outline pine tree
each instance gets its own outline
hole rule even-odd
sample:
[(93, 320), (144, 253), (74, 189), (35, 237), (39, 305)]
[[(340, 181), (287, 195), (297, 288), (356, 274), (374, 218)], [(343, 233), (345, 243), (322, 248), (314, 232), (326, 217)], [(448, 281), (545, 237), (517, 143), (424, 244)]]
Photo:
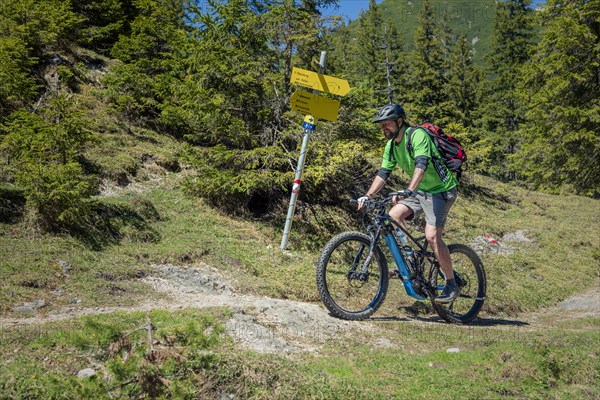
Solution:
[(462, 34), (456, 43), (453, 51), (449, 74), (448, 91), (452, 109), (453, 120), (459, 123), (464, 127), (468, 128), (473, 126), (473, 110), (476, 108), (478, 99), (478, 87), (480, 79), (480, 73), (473, 63), (474, 50), (468, 43), (467, 39)]
[(600, 5), (598, 1), (575, 0), (567, 2), (551, 0), (545, 5), (541, 18), (542, 23), (541, 40), (536, 47), (531, 61), (523, 70), (523, 82), (519, 89), (520, 98), (527, 103), (526, 121), (519, 132), (523, 138), (523, 146), (510, 160), (536, 188), (558, 189), (571, 188), (577, 193), (600, 198)]
[(409, 86), (409, 100), (411, 104), (412, 114), (416, 119), (433, 121), (441, 125), (449, 121), (449, 111), (447, 107), (448, 96), (445, 90), (447, 83), (444, 58), (444, 48), (441, 40), (442, 34), (435, 21), (435, 16), (429, 0), (425, 0), (415, 38), (415, 49), (409, 62), (410, 74), (412, 82)]
[(519, 144), (519, 138), (516, 132), (523, 120), (524, 112), (523, 104), (518, 101), (515, 91), (519, 77), (519, 69), (529, 58), (532, 46), (533, 36), (533, 22), (532, 15), (533, 11), (530, 7), (530, 0), (510, 0), (496, 3), (496, 16), (490, 54), (487, 59), (488, 67), (488, 80), (483, 85), (481, 106), (478, 112), (478, 126), (484, 134), (478, 144), (485, 154), (482, 167), (490, 174), (501, 179), (514, 179), (516, 175), (515, 171), (510, 169), (507, 156), (514, 153)]
[(35, 210), (38, 218), (45, 228), (52, 230), (77, 222), (83, 206), (83, 200), (91, 195), (91, 180), (89, 176), (85, 176), (80, 162), (84, 145), (89, 139), (89, 132), (85, 129), (86, 123), (83, 113), (76, 109), (73, 100), (60, 96), (50, 101), (49, 106), (37, 114), (21, 109), (11, 114), (0, 128), (0, 134), (3, 139), (0, 148), (8, 154), (7, 168), (14, 177), (14, 182), (23, 189), (29, 208)]
[(451, 20), (449, 6), (448, 4), (444, 4), (444, 5), (440, 22), (440, 40), (443, 52), (444, 64), (444, 70), (449, 71), (452, 61), (453, 50), (455, 46), (456, 38), (451, 26)]
[(28, 56), (28, 49), (22, 39), (13, 36), (11, 37), (0, 37), (0, 117), (7, 115), (12, 111), (26, 104), (27, 101), (32, 99), (38, 88), (34, 79), (30, 73), (30, 69), (34, 65), (36, 60)]
[(352, 50), (351, 51), (353, 36), (351, 30), (343, 21), (339, 26), (335, 27), (335, 29), (324, 37), (324, 46), (328, 49), (327, 62), (327, 70), (330, 75), (349, 77), (350, 71), (350, 63), (354, 61), (355, 56)]
[(79, 41), (82, 45), (93, 48), (99, 52), (107, 52), (114, 43), (118, 40), (119, 34), (123, 34), (128, 33), (130, 20), (135, 16), (135, 9), (131, 0), (97, 0), (93, 1), (85, 0), (71, 0), (71, 4), (74, 11), (86, 19), (79, 26), (80, 37)]
[(337, 4), (338, 0), (292, 0), (292, 7), (301, 12), (302, 21), (296, 27), (297, 32), (301, 32), (301, 36), (297, 37), (296, 42), (297, 52), (295, 58), (297, 65), (303, 65), (307, 66), (311, 64), (313, 57), (321, 51), (328, 49), (321, 48), (321, 40), (330, 23), (335, 26), (336, 18), (325, 18), (321, 15), (320, 8)]
[(351, 65), (352, 73), (352, 77), (357, 80), (364, 81), (368, 87), (378, 90), (383, 90), (382, 78), (385, 76), (379, 67), (379, 63), (385, 60), (385, 51), (382, 47), (382, 26), (384, 22), (382, 13), (375, 0), (370, 0), (368, 10), (362, 13), (358, 22), (358, 27), (355, 34), (356, 40), (352, 50), (353, 54), (353, 59)]
[(382, 28), (384, 28), (382, 46), (385, 52), (385, 61), (379, 64), (382, 66), (386, 76), (387, 85), (386, 92), (389, 104), (397, 101), (398, 94), (401, 88), (406, 86), (406, 76), (404, 72), (406, 68), (406, 61), (403, 56), (403, 41), (396, 26), (391, 19), (388, 19)]

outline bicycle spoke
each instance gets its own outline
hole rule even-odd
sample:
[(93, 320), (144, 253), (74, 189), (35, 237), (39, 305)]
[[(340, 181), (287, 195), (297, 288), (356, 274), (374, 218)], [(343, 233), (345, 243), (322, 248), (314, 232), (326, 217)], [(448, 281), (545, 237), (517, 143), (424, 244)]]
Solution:
[(373, 254), (370, 258), (367, 243), (357, 240), (349, 240), (338, 243), (328, 257), (324, 279), (329, 296), (335, 305), (346, 312), (355, 313), (369, 309), (374, 303), (379, 301), (380, 288), (382, 279), (380, 268)]
[[(479, 259), (475, 253), (469, 248), (463, 245), (449, 245), (453, 269), (458, 283), (461, 288), (461, 293), (453, 302), (446, 304), (433, 303), (434, 308), (442, 318), (448, 321), (465, 323), (475, 318), (482, 306), (485, 299), (485, 275)], [(439, 265), (435, 265), (430, 272), (430, 281), (432, 286), (436, 288), (438, 292), (442, 290), (445, 283), (444, 277), (439, 270)]]

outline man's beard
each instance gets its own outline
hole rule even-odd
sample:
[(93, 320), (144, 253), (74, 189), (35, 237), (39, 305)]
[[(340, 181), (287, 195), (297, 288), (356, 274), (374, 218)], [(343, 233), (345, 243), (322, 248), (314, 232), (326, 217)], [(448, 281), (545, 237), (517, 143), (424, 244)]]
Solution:
[(388, 140), (391, 139), (395, 138), (398, 135), (400, 127), (398, 125), (394, 131), (386, 132), (384, 130), (384, 135)]

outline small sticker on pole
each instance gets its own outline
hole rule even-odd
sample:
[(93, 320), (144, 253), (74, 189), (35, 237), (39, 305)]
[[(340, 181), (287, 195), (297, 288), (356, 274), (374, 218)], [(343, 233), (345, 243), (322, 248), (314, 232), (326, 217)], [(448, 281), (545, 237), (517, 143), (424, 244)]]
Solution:
[(315, 119), (313, 116), (309, 115), (308, 114), (305, 118), (303, 123), (302, 126), (305, 130), (310, 131), (314, 131), (316, 127), (315, 123)]
[(294, 181), (294, 184), (292, 189), (292, 193), (293, 193), (297, 194), (299, 191), (301, 183), (301, 180), (298, 179)]

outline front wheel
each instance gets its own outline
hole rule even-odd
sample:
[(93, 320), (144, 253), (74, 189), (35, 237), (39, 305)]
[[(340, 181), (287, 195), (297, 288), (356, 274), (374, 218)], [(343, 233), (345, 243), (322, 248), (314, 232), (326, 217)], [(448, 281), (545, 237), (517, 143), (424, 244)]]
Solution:
[(386, 296), (389, 278), (386, 258), (378, 245), (374, 247), (373, 255), (370, 253), (371, 238), (365, 234), (357, 232), (345, 232), (334, 237), (326, 245), (322, 251), (316, 266), (316, 276), (317, 288), (323, 303), (332, 314), (337, 317), (350, 320), (361, 320), (369, 317), (379, 308)]
[[(477, 316), (485, 301), (486, 293), (486, 275), (481, 260), (474, 250), (464, 245), (458, 244), (453, 244), (448, 246), (457, 282), (461, 287), (461, 293), (452, 303), (444, 304), (436, 303), (432, 298), (432, 303), (433, 307), (439, 316), (447, 322), (458, 323), (467, 323), (473, 320)], [(445, 284), (445, 279), (440, 270), (439, 266), (436, 261), (431, 267), (429, 275), (429, 281), (434, 290), (434, 294), (442, 291)]]

